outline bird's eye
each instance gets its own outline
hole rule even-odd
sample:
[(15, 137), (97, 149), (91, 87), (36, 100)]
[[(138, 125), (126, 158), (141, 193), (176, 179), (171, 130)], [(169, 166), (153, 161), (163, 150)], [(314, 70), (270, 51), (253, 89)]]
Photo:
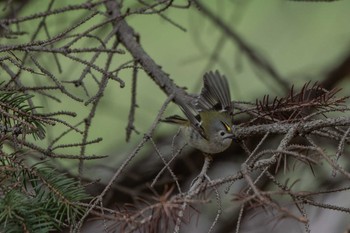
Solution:
[(223, 132), (222, 130), (220, 133), (220, 136), (224, 136), (225, 134), (224, 130)]

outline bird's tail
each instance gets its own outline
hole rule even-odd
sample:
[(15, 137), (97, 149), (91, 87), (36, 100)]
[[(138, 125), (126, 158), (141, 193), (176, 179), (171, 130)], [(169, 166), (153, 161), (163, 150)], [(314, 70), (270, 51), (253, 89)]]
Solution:
[(161, 119), (161, 122), (172, 123), (170, 124), (184, 125), (188, 125), (189, 123), (189, 121), (187, 119), (183, 118), (178, 115), (175, 115), (167, 117), (165, 119)]

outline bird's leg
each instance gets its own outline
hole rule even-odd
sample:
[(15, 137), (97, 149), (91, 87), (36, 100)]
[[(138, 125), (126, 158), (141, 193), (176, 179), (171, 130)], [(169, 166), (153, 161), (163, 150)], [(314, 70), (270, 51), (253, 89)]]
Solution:
[(204, 180), (205, 179), (209, 180), (209, 177), (207, 176), (207, 172), (210, 166), (212, 160), (212, 156), (210, 154), (204, 153), (204, 162), (200, 173), (199, 174), (191, 183), (190, 189), (191, 191), (196, 189)]

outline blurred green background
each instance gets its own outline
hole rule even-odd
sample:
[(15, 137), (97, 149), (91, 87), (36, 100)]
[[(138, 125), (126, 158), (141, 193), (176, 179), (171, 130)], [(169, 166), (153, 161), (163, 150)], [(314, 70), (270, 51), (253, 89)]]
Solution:
[[(285, 79), (298, 88), (310, 80), (322, 80), (326, 72), (330, 69), (349, 52), (350, 32), (350, 1), (338, 1), (330, 3), (320, 2), (301, 2), (280, 0), (208, 1), (202, 1), (216, 14), (238, 32), (243, 39), (262, 56), (266, 58)], [(229, 78), (233, 99), (241, 101), (254, 101), (266, 94), (273, 96), (286, 94), (267, 75), (256, 69), (243, 53), (230, 40), (222, 40), (222, 47), (216, 62), (210, 62), (210, 57), (217, 48), (218, 42), (222, 38), (223, 32), (203, 16), (194, 6), (189, 9), (171, 8), (163, 14), (187, 31), (179, 29), (155, 14), (142, 15), (138, 14), (127, 17), (127, 21), (140, 36), (140, 42), (146, 51), (178, 85), (188, 88), (189, 92), (198, 93), (202, 84), (202, 76), (207, 70), (218, 69)], [(137, 103), (140, 108), (136, 109), (135, 125), (140, 135), (133, 134), (131, 143), (125, 143), (125, 128), (127, 124), (131, 95), (131, 70), (127, 70), (119, 72), (119, 77), (125, 81), (126, 87), (121, 89), (117, 83), (110, 81), (93, 122), (89, 138), (103, 137), (103, 142), (95, 145), (88, 146), (87, 154), (112, 155), (110, 166), (117, 166), (133, 148), (150, 126), (166, 97), (155, 83), (141, 71), (139, 73), (137, 91)], [(45, 54), (39, 58), (59, 80), (74, 80), (81, 75), (83, 66), (59, 56), (63, 72), (59, 72), (51, 54)], [(82, 105), (62, 95), (62, 103), (37, 98), (35, 103), (44, 107), (44, 111), (64, 110), (77, 112), (77, 119), (65, 118), (73, 124), (86, 117), (91, 107)], [(51, 26), (49, 30), (52, 36), (59, 33), (71, 23), (86, 15), (84, 11), (73, 11), (73, 13), (48, 17)], [(33, 1), (20, 12), (21, 17), (46, 10), (49, 1)], [(176, 127), (160, 124), (154, 136), (173, 135), (168, 131), (175, 132)], [(21, 80), (28, 85), (37, 85), (48, 80), (28, 73), (28, 78)], [(96, 16), (86, 24), (78, 28), (75, 32), (79, 32), (101, 21), (104, 16)], [(26, 34), (15, 40), (1, 39), (2, 43), (15, 43), (29, 41), (31, 34)], [(116, 55), (113, 61), (115, 67), (131, 58), (127, 55)], [(54, 2), (53, 9), (73, 4), (77, 4), (83, 1), (62, 1)], [(181, 114), (176, 105), (171, 104), (164, 115)], [(55, 128), (48, 131), (48, 141), (66, 129)], [(96, 85), (91, 77), (86, 80), (91, 94), (96, 93)], [(83, 47), (97, 42), (92, 39), (79, 41), (75, 47)], [(83, 90), (67, 84), (78, 96), (87, 100)], [(71, 134), (60, 143), (79, 142), (75, 134)], [(131, 10), (140, 6), (134, 1), (125, 1), (124, 11), (128, 6)], [(29, 30), (39, 19), (19, 25), (25, 30)], [(101, 55), (96, 63), (103, 67), (107, 56)], [(340, 85), (344, 89), (342, 93), (347, 93), (349, 89), (347, 80)], [(102, 35), (109, 34), (110, 26), (98, 31)], [(186, 1), (177, 1), (179, 5), (185, 5)], [(38, 37), (47, 38), (42, 32)], [(87, 55), (82, 55), (84, 59), (89, 60)], [(76, 166), (69, 161), (70, 166)], [(59, 43), (65, 44), (68, 40)]]
[[(267, 60), (289, 84), (299, 89), (307, 82), (323, 81), (329, 72), (350, 54), (350, 0), (344, 0), (329, 2), (310, 2), (279, 0), (203, 0), (202, 2), (216, 15), (234, 30), (256, 52)], [(223, 31), (206, 18), (194, 5), (189, 8), (170, 8), (163, 12), (164, 17), (154, 14), (139, 14), (127, 15), (126, 20), (140, 37), (140, 43), (145, 50), (176, 84), (187, 89), (190, 93), (198, 93), (202, 85), (202, 77), (205, 72), (217, 69), (228, 77), (233, 100), (254, 102), (267, 94), (271, 96), (286, 96), (285, 92), (273, 79), (256, 67), (238, 47), (224, 35)], [(108, 181), (120, 165), (135, 148), (150, 127), (167, 96), (143, 71), (139, 70), (137, 89), (137, 106), (134, 125), (140, 134), (133, 133), (130, 142), (125, 141), (131, 97), (131, 89), (132, 69), (126, 69), (118, 73), (118, 77), (125, 81), (125, 87), (121, 89), (117, 82), (110, 80), (92, 121), (88, 141), (102, 136), (103, 142), (87, 146), (86, 155), (110, 155), (105, 159), (85, 161), (84, 176), (95, 183)], [(92, 106), (77, 102), (55, 90), (50, 93), (61, 99), (60, 103), (35, 93), (34, 101), (37, 106), (43, 106), (40, 112), (72, 111), (78, 113), (75, 118), (64, 116), (60, 118), (74, 125), (88, 116)], [(140, 177), (149, 175), (148, 171), (157, 172), (164, 166), (148, 142), (132, 162), (142, 161), (138, 172), (126, 172), (121, 182), (116, 184), (117, 188), (144, 189), (149, 184), (133, 185), (139, 181), (143, 182)], [(62, 72), (58, 67), (52, 54), (43, 52), (30, 52), (34, 57), (60, 81), (72, 81), (80, 78), (85, 66), (58, 54)], [(48, 31), (52, 38), (92, 13), (85, 10), (76, 10), (47, 16)], [(313, 177), (313, 171), (300, 166), (291, 171), (283, 178), (295, 180), (305, 178), (302, 183), (298, 183), (296, 187), (304, 190), (325, 181), (323, 174), (330, 175), (330, 168), (317, 167), (318, 177)], [(165, 155), (171, 155), (171, 140), (177, 129), (171, 125), (160, 123), (152, 137)], [(32, 35), (40, 20), (36, 19), (11, 26), (25, 33), (12, 39), (0, 38), (1, 45), (17, 44), (30, 42)], [(237, 156), (230, 155), (229, 159), (215, 160), (217, 166), (211, 167), (209, 176), (213, 179), (230, 175), (240, 168), (240, 163), (234, 160)], [(71, 83), (63, 83), (68, 90), (86, 101), (97, 92), (98, 86), (89, 73), (83, 82), (91, 95), (87, 97), (82, 87), (76, 87)], [(22, 17), (46, 11), (50, 1), (46, 0), (32, 1), (17, 13)], [(24, 72), (21, 76), (22, 83), (27, 86), (54, 85), (46, 76)], [(100, 13), (75, 29), (70, 34), (80, 33), (104, 20), (105, 7), (99, 6)], [(68, 129), (62, 125), (47, 128), (47, 136), (45, 140), (36, 142), (44, 148), (56, 137)], [(202, 219), (200, 227), (207, 231), (216, 214), (217, 207), (214, 202), (207, 206), (202, 207), (208, 220)], [(75, 175), (78, 171), (78, 161), (58, 159), (51, 162)], [(114, 54), (111, 71), (132, 58), (126, 50), (126, 54)], [(74, 44), (74, 48), (98, 47), (100, 43), (94, 38), (85, 38)], [(82, 0), (56, 0), (51, 9), (58, 9), (86, 2)], [(222, 198), (222, 203), (227, 206), (222, 220), (230, 221), (225, 214), (239, 207), (232, 203), (231, 193)], [(73, 132), (62, 139), (58, 144), (80, 143), (82, 138), (81, 134)], [(137, 10), (142, 5), (132, 0), (124, 0), (123, 12)], [(109, 24), (91, 33), (104, 39), (111, 31), (113, 27)], [(348, 95), (350, 89), (348, 76), (336, 85), (344, 90), (338, 95)], [(182, 114), (177, 106), (171, 102), (164, 115)], [(80, 154), (80, 147), (57, 149), (62, 154)], [(1, 19), (10, 11), (7, 1), (0, 1)], [(185, 171), (179, 179), (190, 182), (198, 173), (189, 174)], [(108, 55), (102, 54), (94, 64), (104, 67)], [(93, 57), (93, 53), (82, 53), (73, 55), (88, 61)], [(70, 42), (71, 37), (55, 43), (53, 47), (60, 47)], [(0, 82), (9, 80), (8, 75), (0, 69)], [(47, 36), (43, 29), (35, 40), (46, 40)], [(202, 165), (186, 163), (193, 172)], [(14, 55), (20, 59), (24, 56), (22, 51), (14, 51)], [(234, 189), (238, 192), (243, 182), (236, 182)], [(187, 5), (185, 0), (177, 0), (176, 5)], [(29, 61), (27, 65), (38, 71), (38, 69)], [(101, 74), (91, 71), (97, 78), (101, 79)], [(176, 27), (164, 18), (165, 17), (181, 27)], [(280, 139), (274, 138), (271, 142), (278, 144)], [(129, 184), (122, 187), (124, 177)], [(202, 157), (193, 157), (200, 164)], [(113, 201), (123, 203), (123, 197), (118, 199)], [(145, 1), (152, 4), (157, 1)], [(217, 51), (217, 57), (212, 57)], [(8, 56), (2, 52), (1, 56)], [(8, 64), (15, 70), (15, 66)]]

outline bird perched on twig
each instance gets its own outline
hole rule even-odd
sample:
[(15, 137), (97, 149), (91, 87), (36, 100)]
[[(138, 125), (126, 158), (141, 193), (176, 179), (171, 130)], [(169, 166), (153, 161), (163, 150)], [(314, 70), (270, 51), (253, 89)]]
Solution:
[(180, 125), (186, 140), (191, 146), (196, 148), (207, 154), (214, 154), (219, 153), (225, 150), (230, 146), (233, 137), (232, 130), (232, 106), (229, 87), (226, 77), (215, 71), (206, 73), (203, 78), (204, 84), (200, 94), (193, 104), (188, 104), (183, 102), (179, 102), (179, 106), (185, 115), (187, 119), (181, 117), (177, 115), (168, 117), (162, 120), (164, 122)]

